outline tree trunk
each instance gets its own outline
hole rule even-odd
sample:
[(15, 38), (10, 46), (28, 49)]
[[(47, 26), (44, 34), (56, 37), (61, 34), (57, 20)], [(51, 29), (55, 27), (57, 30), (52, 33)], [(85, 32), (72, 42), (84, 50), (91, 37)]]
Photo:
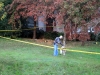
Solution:
[(82, 41), (81, 47), (82, 46), (84, 46), (85, 45), (85, 41)]
[(66, 46), (66, 32), (64, 32), (64, 34), (63, 45)]
[(33, 35), (33, 39), (36, 39), (36, 20), (34, 23)]
[(95, 39), (96, 44), (99, 44), (97, 43), (98, 41), (98, 37), (100, 33), (97, 33)]
[(66, 25), (64, 28), (64, 36), (63, 41), (63, 45), (66, 46), (66, 33), (65, 29)]

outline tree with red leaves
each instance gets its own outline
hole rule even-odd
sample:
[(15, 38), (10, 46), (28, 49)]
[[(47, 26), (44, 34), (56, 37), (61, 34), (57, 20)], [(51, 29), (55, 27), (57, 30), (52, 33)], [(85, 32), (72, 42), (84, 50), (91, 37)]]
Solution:
[[(88, 34), (87, 30), (88, 28), (87, 23), (93, 19), (93, 18), (97, 17), (97, 14), (94, 12), (98, 9), (100, 2), (99, 0), (14, 0), (11, 5), (7, 6), (7, 10), (10, 15), (11, 13), (11, 19), (10, 17), (9, 23), (12, 23), (13, 27), (15, 27), (15, 20), (16, 20), (21, 24), (20, 20), (21, 16), (22, 18), (26, 18), (30, 16), (34, 18), (34, 19), (36, 22), (41, 15), (44, 18), (39, 19), (46, 24), (46, 19), (48, 18), (48, 14), (49, 15), (54, 18), (55, 18), (56, 24), (56, 26), (59, 26), (64, 24), (64, 44), (65, 46), (66, 36), (68, 36), (68, 38), (66, 39), (72, 40), (78, 38), (79, 38), (77, 33), (77, 27), (81, 27), (81, 34), (78, 35), (81, 37), (82, 38), (80, 39), (78, 40), (84, 41), (88, 39), (89, 39), (89, 34)], [(88, 36), (84, 36), (84, 35), (88, 35)], [(86, 39), (81, 39), (83, 38), (84, 38)]]
[[(69, 19), (70, 21), (70, 26), (67, 22), (66, 26), (66, 30), (64, 31), (68, 30), (67, 33), (68, 39), (71, 40), (77, 39), (78, 38), (81, 42), (82, 40), (82, 45), (84, 45), (84, 42), (90, 39), (90, 34), (89, 36), (88, 29), (89, 25), (86, 23), (91, 22), (91, 20), (96, 18), (99, 17), (100, 17), (100, 13), (97, 14), (96, 11), (98, 11), (98, 6), (99, 8), (100, 1), (96, 0), (90, 0), (92, 1), (88, 0), (67, 0), (67, 3), (65, 0), (64, 4), (64, 8), (66, 9), (67, 16), (68, 14), (66, 21), (66, 23)], [(79, 29), (81, 30), (80, 33), (77, 34), (77, 30), (79, 26), (80, 28)], [(92, 25), (89, 26), (92, 27)], [(96, 23), (98, 23), (97, 21)], [(69, 34), (68, 32), (69, 30)]]

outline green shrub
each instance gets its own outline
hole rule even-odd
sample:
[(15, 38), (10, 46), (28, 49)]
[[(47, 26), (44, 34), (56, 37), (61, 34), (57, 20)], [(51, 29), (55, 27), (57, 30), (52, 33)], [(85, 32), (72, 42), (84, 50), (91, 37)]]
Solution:
[(90, 33), (90, 37), (91, 41), (95, 41), (95, 37), (96, 37), (94, 33)]
[(98, 40), (96, 40), (100, 42), (100, 34), (98, 34)]
[(100, 33), (97, 35), (93, 33), (92, 32), (90, 37), (92, 41), (100, 41)]
[(57, 37), (61, 35), (63, 35), (63, 33), (59, 33), (55, 31), (51, 32), (45, 32), (44, 34), (44, 38), (47, 39), (52, 39), (53, 40)]

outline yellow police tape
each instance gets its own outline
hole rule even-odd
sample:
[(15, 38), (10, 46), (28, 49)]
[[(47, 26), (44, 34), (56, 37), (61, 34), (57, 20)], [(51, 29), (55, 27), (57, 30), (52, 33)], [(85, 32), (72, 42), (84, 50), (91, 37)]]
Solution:
[[(34, 43), (32, 43), (24, 41), (13, 39), (12, 39), (5, 37), (0, 36), (1, 38), (5, 38), (6, 39), (15, 41), (28, 44), (35, 45), (48, 48), (53, 48), (55, 47), (43, 45)], [(89, 54), (98, 54), (99, 56), (100, 53), (98, 52), (92, 52), (84, 51), (76, 50), (64, 49), (64, 50), (72, 52), (76, 52)], [(59, 47), (58, 49), (60, 49)]]
[(0, 30), (0, 32), (9, 32), (7, 31), (12, 32), (17, 32), (22, 30)]

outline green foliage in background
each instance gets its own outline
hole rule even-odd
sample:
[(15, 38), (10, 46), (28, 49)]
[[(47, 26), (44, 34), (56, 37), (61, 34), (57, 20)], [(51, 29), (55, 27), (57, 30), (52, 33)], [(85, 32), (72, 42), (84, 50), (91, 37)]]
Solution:
[(7, 14), (4, 9), (4, 3), (0, 2), (0, 20), (3, 20), (6, 16)]
[(50, 39), (54, 40), (55, 38), (61, 36), (59, 35), (63, 35), (63, 33), (60, 33), (55, 31), (53, 32), (45, 32), (44, 37), (46, 39)]

